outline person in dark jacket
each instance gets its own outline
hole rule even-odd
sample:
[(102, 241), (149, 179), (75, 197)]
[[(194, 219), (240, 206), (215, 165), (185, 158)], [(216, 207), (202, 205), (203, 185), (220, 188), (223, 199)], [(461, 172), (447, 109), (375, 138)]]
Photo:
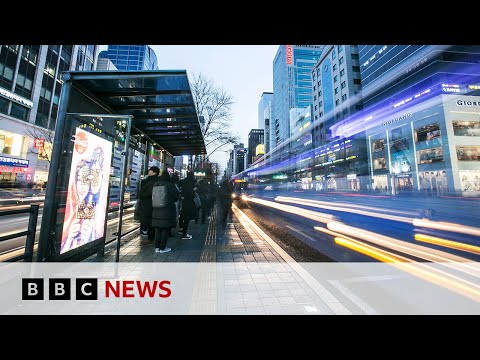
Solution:
[(152, 220), (152, 225), (155, 229), (155, 253), (165, 253), (171, 251), (171, 248), (167, 247), (166, 246), (170, 229), (176, 226), (176, 212), (175, 203), (179, 198), (180, 194), (176, 187), (171, 180), (168, 171), (163, 171), (161, 175), (155, 183), (154, 186), (159, 185), (163, 185), (167, 186), (167, 206), (163, 207), (153, 207)]
[(226, 180), (224, 180), (220, 185), (219, 191), (219, 195), (220, 203), (222, 211), (222, 223), (225, 225), (229, 217), (231, 217), (231, 208), (233, 201), (232, 195), (234, 191), (232, 185)]
[(148, 236), (148, 240), (153, 240), (154, 236), (154, 230), (151, 226), (152, 208), (152, 191), (154, 183), (158, 180), (158, 176), (160, 172), (159, 168), (153, 165), (148, 171), (148, 177), (142, 180), (141, 183), (140, 189), (138, 193), (138, 204), (135, 212), (135, 216), (140, 222), (140, 232), (142, 236)]
[(209, 194), (209, 189), (207, 184), (205, 180), (203, 179), (198, 182), (198, 186), (196, 191), (200, 198), (201, 202), (201, 223), (205, 225), (206, 216), (209, 210), (208, 208), (209, 204), (208, 200)]
[(187, 173), (187, 177), (180, 181), (181, 192), (182, 202), (182, 207), (181, 214), (182, 222), (179, 226), (183, 228), (182, 231), (182, 239), (190, 239), (193, 237), (187, 233), (188, 229), (188, 225), (190, 220), (195, 218), (196, 209), (194, 201), (195, 192), (194, 190), (195, 186), (195, 182), (194, 173), (191, 171)]

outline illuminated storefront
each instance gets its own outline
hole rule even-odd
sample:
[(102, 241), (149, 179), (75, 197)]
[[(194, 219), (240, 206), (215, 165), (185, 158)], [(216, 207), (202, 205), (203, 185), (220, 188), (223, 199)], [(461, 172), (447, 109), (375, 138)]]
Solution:
[(29, 161), (25, 159), (26, 157), (26, 149), (24, 146), (24, 137), (19, 134), (3, 130), (0, 130), (0, 181), (3, 182), (13, 183), (19, 181), (26, 181), (26, 173), (28, 169)]
[(379, 124), (366, 130), (367, 138), (370, 175), (372, 180), (372, 190), (396, 194), (404, 192), (418, 191), (431, 195), (443, 195), (449, 193), (461, 193), (465, 195), (473, 195), (480, 192), (480, 96), (454, 95), (445, 95), (457, 88), (452, 85), (443, 84), (448, 91), (417, 105), (406, 108), (400, 107), (398, 111), (381, 119)]

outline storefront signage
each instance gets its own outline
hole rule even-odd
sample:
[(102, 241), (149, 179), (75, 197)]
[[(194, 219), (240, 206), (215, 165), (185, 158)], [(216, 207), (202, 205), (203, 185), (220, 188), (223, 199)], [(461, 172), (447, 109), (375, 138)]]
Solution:
[(194, 172), (194, 176), (203, 177), (207, 176), (206, 175), (206, 174), (207, 173), (198, 171)]
[(386, 126), (393, 123), (400, 121), (401, 121), (408, 118), (412, 116), (412, 113), (408, 113), (392, 119), (383, 123), (382, 126)]
[(0, 157), (0, 166), (8, 166), (24, 168), (28, 168), (29, 162), (29, 160), (19, 159), (1, 156)]
[(33, 107), (33, 102), (29, 100), (19, 96), (11, 92), (0, 87), (0, 95), (8, 99), (16, 102), (20, 104), (28, 107), (31, 108)]
[(45, 139), (34, 139), (34, 148), (43, 148), (45, 143)]
[(22, 173), (27, 171), (27, 169), (25, 168), (16, 167), (6, 166), (1, 166), (0, 164), (0, 172), (11, 173)]
[(457, 100), (456, 104), (459, 106), (473, 106), (480, 107), (480, 102), (478, 101), (471, 101)]
[(348, 180), (353, 180), (357, 178), (357, 174), (348, 174), (347, 177)]

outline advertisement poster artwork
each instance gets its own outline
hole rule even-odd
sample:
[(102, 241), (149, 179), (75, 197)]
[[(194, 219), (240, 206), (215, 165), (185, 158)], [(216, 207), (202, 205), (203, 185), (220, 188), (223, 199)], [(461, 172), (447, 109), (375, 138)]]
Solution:
[(100, 137), (77, 128), (76, 130), (69, 181), (63, 230), (62, 234), (60, 252), (61, 254), (103, 237), (108, 195), (109, 179), (112, 156), (112, 143)]

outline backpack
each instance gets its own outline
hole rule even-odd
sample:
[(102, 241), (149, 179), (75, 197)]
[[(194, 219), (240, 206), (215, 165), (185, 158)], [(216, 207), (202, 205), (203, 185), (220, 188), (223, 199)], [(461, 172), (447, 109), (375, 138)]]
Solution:
[(167, 207), (168, 205), (168, 199), (167, 184), (156, 184), (153, 186), (152, 195), (152, 207), (157, 208)]

